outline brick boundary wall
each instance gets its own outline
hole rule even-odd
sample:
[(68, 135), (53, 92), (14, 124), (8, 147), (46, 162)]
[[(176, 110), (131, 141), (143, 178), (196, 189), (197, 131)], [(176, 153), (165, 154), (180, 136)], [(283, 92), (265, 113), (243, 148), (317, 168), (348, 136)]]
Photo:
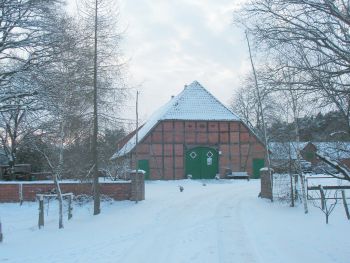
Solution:
[[(23, 201), (36, 201), (36, 194), (48, 193), (55, 188), (54, 183), (49, 181), (27, 182), (20, 182), (0, 182), (0, 202), (19, 202), (20, 200), (21, 191), (22, 191)], [(145, 199), (144, 194), (144, 176), (139, 174), (131, 174), (131, 181), (105, 182), (100, 182), (100, 193), (116, 200), (138, 200), (140, 201)], [(60, 182), (60, 185), (62, 193), (66, 193), (71, 192), (75, 195), (79, 195), (84, 194), (89, 195), (93, 195), (92, 183), (68, 182)]]
[[(273, 198), (273, 194), (271, 180), (268, 168), (263, 168), (260, 170), (261, 184), (261, 188), (260, 197), (262, 198), (266, 198), (272, 200)], [(273, 175), (273, 170), (272, 173)]]

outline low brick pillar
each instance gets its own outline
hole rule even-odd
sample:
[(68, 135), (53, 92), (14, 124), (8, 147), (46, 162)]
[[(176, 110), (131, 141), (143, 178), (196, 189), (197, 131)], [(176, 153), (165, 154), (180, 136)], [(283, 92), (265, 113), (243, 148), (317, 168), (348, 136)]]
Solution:
[[(273, 200), (273, 176), (271, 178), (269, 171), (267, 167), (265, 167), (260, 169), (261, 187), (260, 197), (262, 198), (266, 198), (272, 200)], [(271, 174), (273, 175), (273, 171), (274, 172), (271, 168)], [(272, 179), (272, 183), (271, 181)]]
[(145, 171), (141, 170), (138, 170), (138, 173), (136, 170), (132, 170), (131, 172), (130, 170), (131, 188), (131, 196), (130, 200), (134, 201), (138, 201), (145, 200), (145, 180), (144, 182)]

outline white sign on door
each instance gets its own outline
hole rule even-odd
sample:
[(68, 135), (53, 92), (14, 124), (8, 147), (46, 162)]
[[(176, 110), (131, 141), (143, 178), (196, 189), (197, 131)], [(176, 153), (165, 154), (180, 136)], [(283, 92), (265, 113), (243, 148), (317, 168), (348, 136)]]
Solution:
[(213, 158), (209, 157), (207, 159), (207, 164), (208, 166), (212, 165), (212, 159)]

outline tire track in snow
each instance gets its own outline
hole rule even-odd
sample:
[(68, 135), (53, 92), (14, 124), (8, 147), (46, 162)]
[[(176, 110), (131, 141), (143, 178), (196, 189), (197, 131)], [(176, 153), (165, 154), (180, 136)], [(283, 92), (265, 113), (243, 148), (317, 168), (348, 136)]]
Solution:
[[(140, 258), (145, 262), (212, 262), (257, 262), (250, 248), (250, 243), (244, 231), (239, 214), (242, 189), (249, 186), (240, 186), (239, 194), (234, 191), (236, 185), (233, 184), (228, 187), (223, 185), (222, 192), (217, 188), (222, 186), (213, 185), (209, 185), (200, 193), (179, 202), (172, 202), (155, 213), (154, 218), (155, 222), (150, 229), (145, 230), (139, 241), (132, 244), (130, 248), (134, 252), (131, 254), (126, 254), (119, 260), (122, 262), (139, 262)], [(155, 248), (157, 251), (157, 258), (153, 257)]]
[[(217, 223), (218, 243), (220, 262), (226, 263), (233, 262), (237, 262), (254, 263), (258, 261), (254, 252), (252, 249), (252, 244), (247, 234), (240, 214), (242, 202), (244, 202), (244, 197), (247, 194), (244, 190), (249, 188), (245, 187), (240, 189), (239, 193), (233, 192), (229, 197), (231, 198), (225, 200), (218, 204), (217, 209), (218, 219)], [(243, 192), (244, 196), (241, 196)]]
[[(204, 202), (194, 202), (193, 198), (196, 200), (204, 200), (209, 192), (205, 191), (199, 195), (192, 196), (180, 202), (171, 202), (161, 209), (154, 214), (154, 224), (144, 232), (142, 238), (131, 246), (130, 249), (137, 248), (136, 252), (121, 259), (122, 262), (139, 262), (140, 257), (146, 262), (204, 262), (208, 261), (196, 261), (201, 257), (201, 253), (210, 253), (210, 245), (203, 246), (201, 240), (205, 238), (205, 233), (210, 229), (210, 224), (215, 221), (213, 216), (210, 211), (213, 210)], [(157, 258), (149, 258), (148, 256), (154, 255), (154, 250), (157, 250)], [(192, 245), (194, 242), (198, 242), (197, 246)], [(152, 253), (147, 253), (147, 251), (153, 251)]]

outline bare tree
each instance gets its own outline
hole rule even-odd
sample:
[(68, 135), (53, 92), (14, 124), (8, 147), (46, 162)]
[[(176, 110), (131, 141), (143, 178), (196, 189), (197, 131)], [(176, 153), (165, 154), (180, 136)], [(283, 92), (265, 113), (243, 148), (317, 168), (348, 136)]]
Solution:
[(52, 56), (56, 54), (59, 41), (57, 41), (57, 17), (60, 13), (61, 7), (59, 1), (51, 0), (42, 1), (34, 0), (11, 1), (5, 0), (0, 3), (1, 10), (0, 29), (0, 87), (1, 91), (0, 96), (0, 144), (4, 149), (9, 160), (9, 163), (12, 167), (16, 162), (16, 155), (18, 147), (21, 146), (24, 139), (31, 135), (39, 128), (41, 119), (45, 117), (45, 111), (42, 101), (40, 101), (41, 94), (34, 76), (36, 72), (40, 72), (51, 60)]
[[(349, 3), (342, 1), (326, 1), (314, 0), (310, 1), (300, 0), (255, 0), (246, 5), (243, 9), (238, 20), (246, 26), (255, 38), (256, 43), (272, 62), (282, 59), (289, 62), (280, 67), (275, 67), (275, 73), (287, 67), (291, 69), (298, 78), (293, 79), (293, 89), (312, 91), (317, 99), (313, 101), (315, 107), (335, 107), (341, 112), (345, 120), (349, 123), (349, 74), (350, 51), (348, 43), (349, 35), (348, 27), (350, 22)], [(285, 84), (291, 80), (280, 78), (280, 84)], [(346, 130), (350, 131), (349, 124)]]
[[(317, 190), (316, 194), (317, 193), (318, 198), (313, 200), (313, 205), (321, 210), (324, 214), (326, 218), (326, 224), (330, 223), (329, 222), (329, 217), (333, 211), (337, 204), (338, 200), (338, 191), (333, 191), (324, 189), (320, 184), (319, 187), (319, 194)], [(319, 203), (317, 199), (321, 201)]]
[[(93, 50), (92, 65), (92, 72), (93, 80), (92, 84), (93, 90), (93, 123), (92, 150), (94, 197), (94, 215), (100, 214), (100, 197), (98, 177), (99, 177), (99, 167), (98, 158), (99, 160), (98, 145), (99, 121), (101, 115), (104, 117), (109, 116), (102, 110), (103, 100), (108, 92), (112, 90), (113, 97), (116, 98), (115, 93), (115, 85), (118, 85), (117, 76), (120, 76), (120, 70), (121, 66), (118, 46), (120, 38), (120, 32), (117, 32), (117, 21), (118, 11), (115, 7), (115, 3), (104, 0), (84, 0), (79, 9), (82, 19), (85, 23), (84, 31), (86, 38), (86, 43), (91, 46)], [(110, 77), (113, 71), (114, 77)], [(106, 100), (110, 100), (111, 96)]]
[(235, 113), (239, 115), (244, 122), (250, 127), (256, 130), (259, 126), (260, 120), (260, 114), (258, 110), (256, 96), (255, 92), (255, 88), (252, 84), (252, 80), (248, 77), (242, 84), (240, 88), (235, 91), (233, 98), (231, 102), (231, 108)]
[(325, 169), (325, 172), (335, 178), (343, 180), (350, 181), (350, 172), (348, 168), (340, 163), (334, 160), (332, 160), (328, 157), (319, 152), (317, 152), (316, 155), (318, 158), (327, 164), (331, 167), (335, 169), (338, 173), (338, 174), (335, 173), (330, 171), (327, 169)]
[[(257, 90), (256, 90), (254, 78), (252, 72), (249, 72), (239, 88), (235, 91), (231, 103), (231, 108), (235, 113), (239, 115), (244, 122), (251, 128), (256, 131), (259, 136), (263, 138), (263, 133), (261, 111), (258, 104)], [(276, 101), (276, 99), (270, 89), (269, 83), (265, 82), (265, 71), (261, 68), (256, 70), (257, 77), (260, 81), (259, 89), (260, 93), (261, 105), (263, 109), (265, 116), (265, 121), (268, 127), (274, 121), (276, 121), (276, 117), (279, 118), (278, 114), (280, 111), (279, 105)]]
[[(43, 110), (34, 96), (25, 96), (23, 97), (17, 97), (8, 102), (8, 105), (11, 105), (11, 109), (6, 111), (0, 112), (0, 144), (4, 150), (11, 166), (16, 165), (17, 151), (18, 147), (26, 137), (34, 132), (37, 128), (39, 112)], [(13, 104), (17, 104), (16, 106)]]
[[(53, 33), (51, 30), (54, 23), (54, 15), (58, 9), (59, 1), (55, 0), (3, 0), (0, 4), (0, 13), (1, 17), (0, 22), (0, 87), (2, 90), (14, 74), (28, 70), (30, 68), (37, 67), (42, 64), (49, 55), (54, 51), (55, 47), (51, 37)], [(0, 98), (0, 109), (7, 108), (7, 101), (15, 96), (31, 96), (31, 94), (20, 90), (14, 94), (12, 92), (1, 93)]]
[(40, 87), (44, 106), (47, 113), (45, 120), (41, 127), (41, 139), (46, 141), (46, 144), (52, 144), (49, 152), (36, 147), (39, 152), (41, 152), (47, 161), (52, 173), (59, 201), (59, 228), (63, 228), (63, 200), (59, 182), (65, 172), (64, 157), (67, 145), (71, 145), (74, 141), (82, 135), (84, 127), (76, 124), (84, 121), (91, 107), (91, 93), (88, 75), (83, 67), (90, 65), (89, 57), (90, 51), (81, 44), (82, 35), (78, 34), (78, 26), (73, 19), (63, 16), (60, 20), (58, 31), (60, 31), (60, 38), (59, 51), (51, 59), (50, 66), (35, 74), (36, 81)]
[[(273, 189), (273, 182), (271, 165), (270, 152), (269, 147), (269, 143), (266, 125), (265, 118), (264, 110), (262, 104), (261, 90), (258, 84), (258, 80), (253, 61), (250, 44), (247, 32), (246, 31), (246, 36), (249, 52), (250, 60), (254, 77), (254, 81), (256, 90), (256, 94), (258, 105), (259, 112), (260, 112), (263, 131), (265, 145), (266, 149), (266, 153), (268, 169), (269, 174), (270, 178), (271, 189)], [(271, 195), (271, 201), (273, 201), (273, 195)]]

